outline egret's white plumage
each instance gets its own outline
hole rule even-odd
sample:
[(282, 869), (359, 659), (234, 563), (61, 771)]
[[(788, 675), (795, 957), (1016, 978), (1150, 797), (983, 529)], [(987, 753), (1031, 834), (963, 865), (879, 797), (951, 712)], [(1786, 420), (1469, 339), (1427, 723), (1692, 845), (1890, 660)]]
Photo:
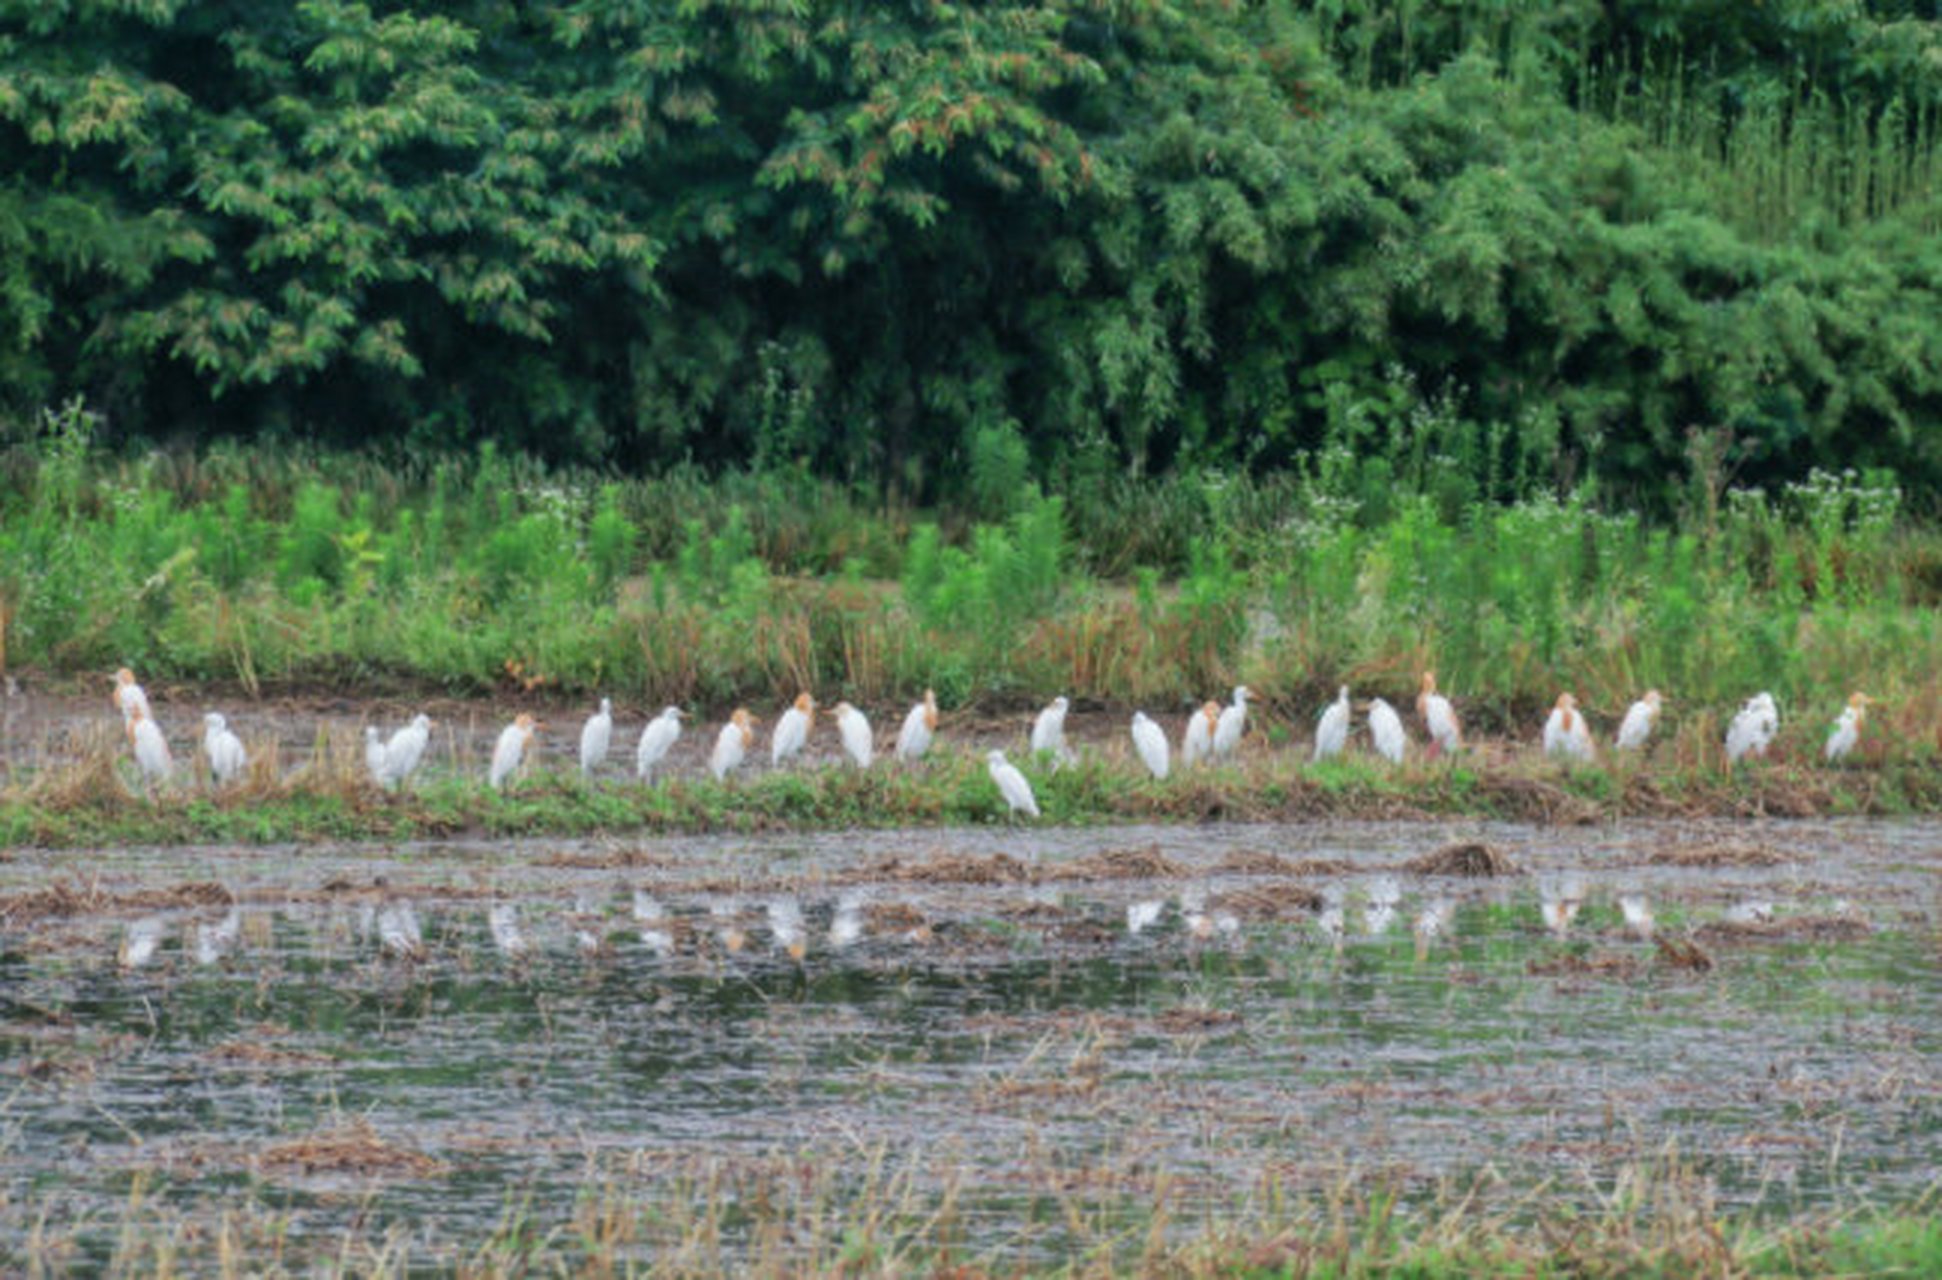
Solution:
[(1351, 704), (1349, 688), (1345, 685), (1338, 689), (1338, 698), (1325, 709), (1318, 722), (1313, 759), (1318, 762), (1339, 756), (1345, 748), (1351, 725)]
[(1545, 755), (1580, 763), (1591, 763), (1595, 757), (1595, 750), (1590, 731), (1582, 713), (1578, 711), (1575, 697), (1568, 692), (1560, 695), (1544, 726), (1543, 735), (1543, 747)]
[(1129, 904), (1126, 909), (1127, 932), (1134, 936), (1157, 923), (1164, 909), (1165, 904), (1164, 900), (1148, 900)]
[(800, 961), (806, 954), (807, 933), (800, 904), (793, 898), (779, 898), (768, 902), (766, 909), (767, 920), (775, 949), (786, 954), (791, 958)]
[(923, 701), (911, 707), (901, 726), (896, 747), (896, 755), (902, 760), (913, 761), (923, 756), (930, 746), (936, 731), (938, 720), (937, 706), (934, 691), (926, 688)]
[(1183, 735), (1182, 762), (1184, 766), (1190, 767), (1203, 761), (1211, 755), (1213, 735), (1221, 713), (1221, 704), (1210, 700), (1202, 705), (1189, 719)]
[(1403, 763), (1406, 744), (1406, 733), (1399, 713), (1384, 699), (1378, 697), (1371, 700), (1368, 716), (1368, 722), (1373, 743), (1378, 754), (1393, 764)]
[(495, 947), (509, 959), (516, 960), (524, 957), (530, 951), (530, 945), (519, 923), (517, 907), (511, 902), (493, 904), (488, 911), (488, 925)]
[(1381, 936), (1388, 931), (1396, 916), (1399, 907), (1401, 895), (1400, 885), (1393, 876), (1378, 876), (1368, 886), (1368, 899), (1364, 914), (1365, 926), (1370, 936)]
[(816, 704), (812, 696), (806, 692), (799, 695), (792, 706), (780, 716), (772, 733), (771, 752), (772, 766), (776, 766), (800, 752), (806, 743), (813, 720), (813, 715)]
[(1244, 685), (1234, 689), (1232, 703), (1220, 712), (1212, 735), (1211, 750), (1214, 757), (1224, 759), (1233, 756), (1237, 751), (1244, 733), (1250, 692)]
[(1156, 779), (1166, 779), (1169, 771), (1169, 747), (1165, 731), (1142, 712), (1136, 712), (1132, 720), (1131, 734), (1136, 752), (1144, 765)]
[(1836, 728), (1825, 743), (1824, 758), (1831, 763), (1845, 759), (1858, 743), (1859, 734), (1866, 718), (1866, 708), (1873, 701), (1866, 694), (1857, 692), (1852, 695), (1837, 721)]
[(1438, 692), (1434, 671), (1423, 673), (1417, 704), (1418, 712), (1424, 722), (1429, 741), (1426, 751), (1427, 758), (1434, 759), (1440, 754), (1457, 752), (1461, 744), (1460, 724), (1448, 698)]
[(1068, 758), (1069, 754), (1064, 737), (1064, 724), (1070, 701), (1062, 695), (1057, 697), (1036, 715), (1030, 738), (1030, 748), (1033, 754), (1050, 753), (1062, 759)]
[(113, 702), (124, 718), (125, 722), (132, 719), (135, 712), (139, 710), (144, 716), (153, 716), (144, 690), (136, 681), (130, 668), (122, 667), (115, 674), (116, 685), (113, 694)]
[(429, 733), (432, 723), (430, 716), (420, 713), (405, 727), (393, 735), (386, 745), (383, 771), (385, 783), (390, 786), (402, 785), (419, 767), (429, 743)]
[(1561, 880), (1541, 880), (1539, 886), (1541, 916), (1548, 930), (1556, 936), (1563, 938), (1583, 906), (1585, 893), (1582, 881), (1574, 875), (1567, 875)]
[(643, 781), (650, 779), (653, 769), (666, 755), (680, 735), (680, 710), (668, 705), (662, 712), (645, 726), (639, 738), (636, 754), (636, 774)]
[(383, 949), (399, 957), (410, 959), (422, 957), (424, 953), (422, 931), (414, 908), (407, 902), (397, 902), (386, 905), (377, 913), (376, 926)]
[(1747, 702), (1730, 722), (1725, 741), (1725, 749), (1728, 762), (1735, 763), (1748, 756), (1764, 758), (1777, 732), (1778, 724), (1777, 706), (1770, 693), (1761, 692)]
[(1621, 750), (1638, 750), (1644, 747), (1654, 728), (1662, 706), (1662, 695), (1656, 690), (1648, 690), (1642, 698), (1632, 704), (1622, 721), (1616, 739), (1616, 747)]
[(158, 784), (165, 781), (172, 769), (172, 758), (164, 736), (152, 718), (138, 705), (124, 725), (145, 784)]
[(1640, 938), (1651, 938), (1655, 928), (1655, 918), (1648, 901), (1643, 895), (1635, 894), (1619, 895), (1618, 902), (1626, 928)]
[(874, 746), (872, 730), (866, 715), (845, 700), (835, 705), (834, 713), (840, 739), (845, 753), (858, 768), (868, 769), (872, 763)]
[(497, 740), (490, 764), (488, 778), (489, 786), (496, 790), (519, 768), (534, 737), (536, 722), (530, 713), (520, 713), (513, 722), (503, 729)]
[(724, 779), (729, 772), (741, 765), (754, 740), (753, 727), (756, 721), (745, 708), (737, 708), (720, 732), (710, 758), (709, 769), (717, 781)]
[(1020, 770), (1008, 762), (1002, 750), (993, 750), (988, 753), (988, 771), (1008, 807), (1008, 816), (1022, 812), (1034, 818), (1041, 816), (1030, 783)]
[(590, 776), (606, 759), (610, 747), (613, 724), (611, 700), (603, 696), (598, 711), (587, 720), (581, 732), (579, 744), (579, 762), (583, 776)]
[(203, 745), (209, 763), (212, 777), (219, 786), (240, 776), (246, 764), (246, 753), (240, 738), (227, 727), (226, 719), (221, 713), (211, 712), (204, 716), (205, 730)]

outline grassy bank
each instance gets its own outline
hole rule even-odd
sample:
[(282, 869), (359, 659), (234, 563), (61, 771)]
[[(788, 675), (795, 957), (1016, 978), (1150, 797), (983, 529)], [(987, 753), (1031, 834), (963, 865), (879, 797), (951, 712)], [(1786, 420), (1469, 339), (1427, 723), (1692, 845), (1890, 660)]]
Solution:
[(1473, 728), (1504, 733), (1571, 688), (1598, 724), (1652, 686), (1691, 712), (1729, 710), (1759, 688), (1828, 721), (1853, 687), (1877, 696), (1882, 736), (1932, 755), (1942, 743), (1942, 530), (1902, 519), (1897, 491), (1883, 482), (1825, 475), (1773, 495), (1729, 490), (1701, 469), (1686, 519), (1667, 529), (1578, 500), (1498, 506), (1440, 501), (1430, 467), (1417, 495), (1358, 496), (1323, 457), (1305, 473), (1262, 482), (1201, 476), (1052, 500), (1023, 491), (1000, 521), (901, 510), (793, 472), (623, 481), (545, 472), (489, 452), (468, 461), (392, 466), (370, 458), (228, 453), (121, 460), (92, 453), (79, 419), (9, 457), (9, 497), (0, 498), (0, 671), (91, 683), (125, 662), (149, 680), (234, 682), (247, 697), (295, 687), (352, 693), (400, 687), (617, 696), (693, 707), (785, 701), (802, 688), (879, 708), (936, 687), (943, 705), (1032, 706), (1055, 694), (1170, 713), (1244, 681), (1271, 703), (1317, 709), (1339, 682), (1400, 702), (1433, 667)]
[[(615, 780), (587, 784), (571, 773), (538, 773), (501, 795), (475, 779), (440, 776), (404, 795), (387, 794), (362, 779), (349, 750), (283, 777), (261, 770), (253, 780), (222, 793), (177, 788), (151, 800), (136, 795), (112, 755), (102, 752), (51, 770), (0, 795), (0, 844), (61, 847), (183, 843), (269, 843), (353, 839), (736, 832), (1006, 823), (1005, 811), (980, 755), (942, 751), (922, 768), (827, 768), (762, 774), (723, 783), (688, 775), (649, 787)], [(1089, 755), (1078, 764), (1055, 770), (1027, 763), (1046, 824), (1089, 825), (1133, 822), (1480, 819), (1575, 823), (1630, 817), (1901, 815), (1942, 812), (1942, 772), (1913, 761), (1842, 770), (1778, 762), (1730, 772), (1706, 766), (1565, 770), (1533, 758), (1394, 768), (1361, 759), (1310, 766), (1282, 752), (1241, 766), (1184, 773), (1156, 783), (1116, 758)]]
[[(1324, 1192), (1294, 1193), (1267, 1186), (1256, 1200), (1226, 1208), (1178, 1205), (1171, 1184), (1102, 1191), (1077, 1170), (1028, 1164), (1022, 1171), (1017, 1231), (1002, 1249), (966, 1244), (967, 1227), (983, 1208), (935, 1187), (936, 1172), (890, 1169), (861, 1152), (858, 1167), (842, 1171), (792, 1160), (664, 1163), (643, 1152), (637, 1168), (590, 1181), (571, 1208), (550, 1214), (513, 1201), (489, 1230), (392, 1223), (380, 1194), (342, 1239), (292, 1229), (296, 1215), (254, 1195), (228, 1197), (221, 1207), (169, 1198), (166, 1185), (136, 1177), (121, 1221), (49, 1226), (20, 1247), (0, 1247), (23, 1276), (53, 1275), (84, 1259), (111, 1275), (303, 1275), (378, 1277), (409, 1274), (614, 1276), (817, 1275), (1304, 1277), (1715, 1276), (1929, 1275), (1942, 1268), (1942, 1223), (1921, 1205), (1891, 1210), (1805, 1213), (1792, 1220), (1722, 1208), (1702, 1178), (1637, 1170), (1620, 1179), (1603, 1207), (1583, 1214), (1544, 1205), (1541, 1196), (1501, 1196), (1484, 1180), (1477, 1190), (1403, 1202), (1393, 1191), (1350, 1183)], [(310, 1143), (309, 1159), (347, 1159), (386, 1180), (440, 1173), (437, 1163), (351, 1124)]]

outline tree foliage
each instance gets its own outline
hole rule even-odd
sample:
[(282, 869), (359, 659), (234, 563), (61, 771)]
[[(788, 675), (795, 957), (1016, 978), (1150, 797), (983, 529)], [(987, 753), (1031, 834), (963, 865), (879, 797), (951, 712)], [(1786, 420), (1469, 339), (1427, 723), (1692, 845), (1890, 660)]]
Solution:
[(1730, 464), (1754, 480), (1833, 464), (1896, 467), (1917, 496), (1942, 489), (1942, 207), (1935, 178), (1942, 25), (1907, 2), (1317, 0), (1289, 5), (1147, 0), (876, 4), (822, 0), (567, 0), (259, 5), (190, 0), (0, 0), (0, 411), (27, 425), (38, 406), (80, 390), (124, 434), (391, 440), (435, 450), (486, 439), (580, 463), (796, 466), (997, 511), (1020, 473), (1073, 488), (1169, 469), (1307, 467), (1346, 454), (1372, 489), (1404, 474), (1482, 498), (1593, 481), (1621, 497), (1661, 501), (1699, 431), (1726, 437)]

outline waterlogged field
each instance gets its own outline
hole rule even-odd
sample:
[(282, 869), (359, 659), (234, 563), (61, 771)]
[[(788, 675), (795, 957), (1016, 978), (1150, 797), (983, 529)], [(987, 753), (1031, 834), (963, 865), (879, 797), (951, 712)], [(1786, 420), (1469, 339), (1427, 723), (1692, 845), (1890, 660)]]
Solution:
[(1761, 1220), (1932, 1204), (1942, 1163), (1942, 824), (1844, 821), (1551, 828), (1446, 824), (877, 832), (760, 837), (15, 853), (0, 873), (0, 1269), (291, 1267), (384, 1272), (414, 1266), (743, 1269), (1152, 1265), (1200, 1242), (1235, 1242), (1244, 1266), (1295, 1265), (1300, 1231), (1379, 1234), (1377, 1219), (1480, 1220), (1511, 1236), (1563, 1214)]

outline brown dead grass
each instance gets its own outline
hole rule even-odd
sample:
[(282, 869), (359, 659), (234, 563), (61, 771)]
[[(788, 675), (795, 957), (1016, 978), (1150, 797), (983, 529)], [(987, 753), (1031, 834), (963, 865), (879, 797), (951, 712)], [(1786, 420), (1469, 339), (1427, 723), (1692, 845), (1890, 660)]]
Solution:
[(1692, 868), (1744, 867), (1767, 867), (1780, 865), (1796, 860), (1775, 850), (1762, 846), (1721, 841), (1717, 842), (1667, 845), (1653, 851), (1646, 860), (1653, 865)]
[(1404, 864), (1404, 869), (1412, 874), (1423, 875), (1471, 877), (1493, 877), (1521, 875), (1523, 870), (1506, 855), (1486, 843), (1471, 841), (1451, 843), (1432, 852), (1410, 860)]
[(1629, 954), (1608, 952), (1585, 956), (1573, 952), (1545, 958), (1534, 958), (1527, 963), (1526, 972), (1533, 976), (1587, 976), (1626, 980), (1640, 973), (1641, 963), (1638, 957)]
[(107, 725), (98, 723), (70, 733), (64, 753), (68, 763), (42, 770), (25, 790), (27, 800), (54, 813), (83, 808), (116, 813), (137, 802), (116, 769), (124, 743), (122, 737)]
[(443, 1172), (445, 1165), (421, 1152), (383, 1140), (366, 1121), (359, 1121), (267, 1147), (258, 1158), (265, 1167), (292, 1167), (308, 1173), (347, 1173), (427, 1178)]
[(97, 884), (79, 885), (62, 879), (42, 888), (0, 896), (0, 919), (19, 922), (133, 910), (150, 911), (209, 906), (228, 906), (237, 900), (230, 890), (215, 882), (187, 882), (162, 888), (122, 893), (107, 892)]
[(1659, 935), (1654, 938), (1655, 949), (1659, 960), (1672, 968), (1695, 973), (1709, 972), (1715, 966), (1712, 958), (1692, 940), (1674, 939)]
[(1035, 881), (1087, 881), (1176, 878), (1189, 874), (1189, 868), (1165, 856), (1156, 844), (1140, 848), (1105, 850), (1064, 863), (1044, 865), (1034, 868)]
[(1241, 1022), (1241, 1015), (1231, 1010), (1183, 1006), (1178, 1006), (1164, 1011), (1153, 1017), (1154, 1026), (1163, 1033), (1175, 1035), (1198, 1034), (1218, 1029), (1232, 1027)]
[(1867, 937), (1872, 931), (1868, 922), (1847, 916), (1823, 915), (1805, 915), (1782, 919), (1758, 921), (1713, 921), (1694, 930), (1694, 937), (1712, 944), (1794, 942), (1848, 942)]
[(1248, 887), (1217, 895), (1211, 900), (1210, 907), (1228, 912), (1245, 921), (1283, 921), (1301, 919), (1319, 912), (1323, 905), (1322, 895), (1302, 883), (1286, 881)]
[(1032, 871), (1023, 862), (1007, 854), (995, 853), (981, 857), (976, 855), (943, 855), (921, 862), (907, 862), (896, 857), (877, 863), (863, 870), (858, 880), (937, 884), (1003, 884), (1026, 883), (1032, 880)]
[(676, 865), (672, 859), (652, 853), (642, 847), (605, 851), (575, 850), (552, 853), (536, 859), (536, 865), (566, 869), (604, 870), (621, 869), (663, 869)]

